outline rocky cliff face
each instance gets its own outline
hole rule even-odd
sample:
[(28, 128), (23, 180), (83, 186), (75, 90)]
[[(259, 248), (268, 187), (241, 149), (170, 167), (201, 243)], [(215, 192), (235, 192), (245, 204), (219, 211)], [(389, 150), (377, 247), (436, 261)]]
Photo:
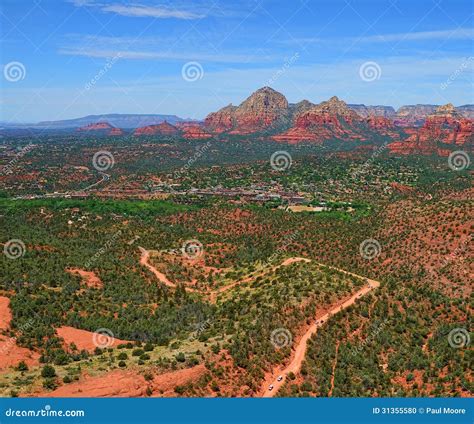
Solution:
[(268, 87), (263, 87), (255, 92), (238, 106), (229, 105), (215, 113), (211, 113), (205, 120), (205, 125), (207, 129), (217, 133), (228, 132), (234, 134), (245, 134), (264, 131), (270, 127), (285, 123), (289, 118), (289, 107), (288, 102), (282, 94)]
[(418, 129), (412, 128), (407, 132), (411, 135), (405, 140), (400, 142), (390, 143), (389, 148), (392, 153), (404, 155), (416, 153), (429, 154), (448, 155), (450, 151), (449, 146), (466, 146), (467, 150), (472, 150), (473, 136), (473, 121), (465, 118), (452, 104), (437, 107), (434, 112), (427, 117), (422, 127)]
[(202, 127), (204, 126), (194, 123), (184, 123), (180, 125), (180, 129), (182, 130), (182, 134), (183, 138), (191, 140), (203, 140), (212, 138), (213, 136)]
[(413, 153), (430, 154), (434, 153), (443, 154), (449, 153), (449, 148), (444, 148), (442, 144), (463, 146), (472, 143), (472, 121), (464, 116), (474, 113), (474, 106), (468, 105), (456, 108), (451, 103), (443, 106), (417, 104), (400, 107), (397, 112), (389, 106), (348, 105), (343, 101), (335, 97), (316, 105), (306, 100), (290, 105), (283, 95), (268, 87), (262, 87), (238, 106), (229, 105), (214, 113), (209, 114), (205, 121), (204, 128), (198, 127), (189, 132), (189, 138), (203, 138), (210, 137), (209, 133), (218, 134), (239, 134), (266, 133), (275, 141), (291, 143), (307, 142), (322, 143), (327, 140), (374, 142), (382, 137), (394, 140), (390, 145), (390, 150), (395, 153), (406, 154)]
[(216, 112), (210, 114), (206, 117), (205, 122), (205, 126), (215, 133), (220, 133), (230, 131), (235, 127), (235, 112), (237, 107), (230, 104)]
[(377, 119), (373, 118), (369, 120), (362, 117), (353, 110), (343, 101), (342, 101), (335, 96), (330, 99), (319, 104), (309, 109), (295, 117), (294, 126), (288, 130), (273, 137), (274, 140), (281, 141), (297, 142), (306, 140), (321, 143), (325, 140), (334, 139), (367, 140), (367, 130), (380, 128), (386, 124), (388, 129), (392, 125), (385, 118)]

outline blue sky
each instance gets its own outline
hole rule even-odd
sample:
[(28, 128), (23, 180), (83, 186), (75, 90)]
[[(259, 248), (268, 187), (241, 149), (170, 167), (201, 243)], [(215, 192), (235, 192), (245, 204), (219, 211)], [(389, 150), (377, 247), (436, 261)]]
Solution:
[(26, 122), (63, 119), (102, 113), (160, 113), (199, 118), (230, 103), (238, 104), (259, 87), (269, 85), (285, 94), (290, 102), (306, 99), (317, 103), (335, 95), (349, 103), (384, 104), (398, 107), (404, 104), (452, 102), (456, 105), (474, 103), (473, 1), (449, 0), (326, 1), (316, 0), (228, 0), (178, 1), (140, 0), (125, 1), (77, 0), (2, 0), (0, 8), (1, 53), (0, 120)]

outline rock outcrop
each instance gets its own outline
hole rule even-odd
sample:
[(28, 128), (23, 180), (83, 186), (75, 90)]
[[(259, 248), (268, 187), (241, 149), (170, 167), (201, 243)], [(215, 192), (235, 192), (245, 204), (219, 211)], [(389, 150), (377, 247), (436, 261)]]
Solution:
[(389, 144), (389, 148), (392, 153), (403, 155), (413, 154), (415, 153), (427, 155), (434, 154), (445, 156), (456, 146), (466, 146), (467, 150), (472, 150), (473, 136), (473, 121), (464, 117), (451, 103), (437, 108), (433, 113), (428, 116), (421, 128), (417, 129), (413, 128), (408, 130), (409, 136), (406, 140)]
[(268, 130), (268, 128), (287, 124), (290, 117), (289, 106), (285, 96), (269, 87), (263, 87), (255, 92), (237, 107), (231, 104), (216, 112), (208, 115), (205, 120), (205, 128), (217, 133), (228, 132), (232, 134), (246, 134)]
[(77, 132), (92, 133), (103, 135), (109, 135), (114, 136), (123, 135), (123, 131), (119, 128), (113, 126), (107, 122), (98, 122), (96, 123), (92, 123), (82, 127), (77, 128)]
[(182, 134), (183, 138), (191, 140), (200, 140), (209, 139), (213, 137), (213, 135), (206, 131), (201, 125), (194, 123), (184, 124), (180, 125), (181, 131), (182, 129)]
[(164, 122), (156, 125), (151, 125), (138, 128), (134, 131), (134, 136), (149, 135), (175, 136), (180, 134), (180, 132), (177, 127), (174, 126), (165, 121)]
[(321, 103), (298, 115), (295, 119), (294, 126), (288, 130), (271, 138), (277, 141), (285, 141), (294, 142), (307, 140), (321, 143), (326, 140), (337, 139), (366, 140), (366, 136), (363, 131), (369, 129), (369, 126), (365, 119), (360, 116), (343, 102), (335, 96), (330, 99)]

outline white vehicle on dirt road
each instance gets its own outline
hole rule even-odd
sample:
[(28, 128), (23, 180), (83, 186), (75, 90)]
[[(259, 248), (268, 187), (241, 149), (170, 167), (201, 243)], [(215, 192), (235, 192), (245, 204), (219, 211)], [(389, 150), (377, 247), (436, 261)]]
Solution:
[(277, 379), (278, 382), (279, 380), (279, 382), (283, 380), (283, 376), (280, 375)]

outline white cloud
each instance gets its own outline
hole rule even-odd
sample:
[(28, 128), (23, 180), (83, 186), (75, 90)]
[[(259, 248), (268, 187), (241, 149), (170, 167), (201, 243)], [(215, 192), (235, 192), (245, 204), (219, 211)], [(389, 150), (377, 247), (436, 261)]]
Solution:
[(401, 33), (383, 34), (358, 38), (357, 39), (358, 41), (365, 42), (376, 42), (407, 41), (430, 40), (448, 39), (453, 40), (462, 40), (460, 39), (471, 40), (474, 36), (474, 28), (457, 28), (455, 29), (433, 31), (413, 32)]
[(148, 17), (162, 19), (173, 18), (186, 20), (197, 19), (207, 16), (205, 13), (198, 13), (187, 10), (174, 9), (163, 6), (154, 6), (139, 4), (109, 4), (109, 5), (97, 2), (93, 0), (70, 0), (68, 1), (77, 7), (91, 7), (100, 8), (101, 11), (108, 13), (114, 13), (118, 15), (130, 17)]
[(198, 19), (203, 17), (206, 15), (183, 10), (171, 9), (159, 6), (133, 5), (123, 5), (118, 4), (101, 7), (101, 11), (115, 13), (119, 15), (131, 17), (149, 17), (165, 19), (166, 18), (172, 18), (189, 20), (190, 19)]
[(250, 55), (240, 54), (211, 54), (196, 52), (187, 52), (177, 53), (171, 50), (167, 51), (141, 51), (125, 49), (120, 50), (85, 48), (70, 48), (64, 47), (57, 52), (64, 55), (81, 56), (97, 58), (105, 58), (120, 57), (121, 59), (142, 60), (172, 60), (179, 61), (183, 60), (187, 61), (192, 60), (196, 60), (205, 62), (222, 63), (263, 63), (275, 59), (271, 56), (248, 54)]
[(472, 40), (474, 37), (474, 28), (456, 28), (454, 29), (432, 31), (410, 32), (399, 33), (379, 34), (375, 35), (358, 37), (326, 38), (314, 37), (289, 39), (284, 43), (289, 44), (324, 44), (331, 43), (343, 45), (343, 46), (350, 42), (357, 43), (381, 43), (392, 42), (415, 41), (444, 40)]

